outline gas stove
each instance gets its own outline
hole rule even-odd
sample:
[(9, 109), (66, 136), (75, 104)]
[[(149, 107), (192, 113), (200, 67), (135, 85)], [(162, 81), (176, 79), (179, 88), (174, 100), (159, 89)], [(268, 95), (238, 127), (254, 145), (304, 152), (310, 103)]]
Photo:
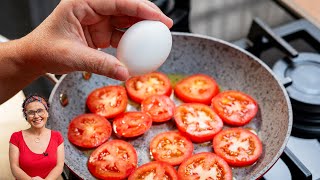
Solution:
[(319, 141), (320, 137), (320, 60), (320, 30), (308, 21), (303, 19), (297, 20), (285, 25), (272, 29), (257, 17), (253, 21), (247, 37), (232, 43), (248, 51), (262, 60), (270, 67), (286, 88), (291, 100), (293, 112), (293, 127), (291, 136), (284, 152), (278, 161), (265, 175), (263, 179), (273, 180), (274, 179), (320, 179), (320, 155), (320, 145)]

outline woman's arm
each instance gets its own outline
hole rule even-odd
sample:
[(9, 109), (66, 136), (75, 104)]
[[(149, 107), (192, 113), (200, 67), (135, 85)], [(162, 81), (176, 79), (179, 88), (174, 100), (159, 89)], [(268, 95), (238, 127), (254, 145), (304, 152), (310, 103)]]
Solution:
[(9, 156), (10, 166), (13, 176), (17, 179), (31, 179), (31, 177), (26, 174), (19, 166), (19, 148), (14, 145), (10, 143), (9, 146)]
[(0, 100), (0, 104), (16, 94), (16, 93), (22, 89), (42, 74), (45, 72), (39, 72), (39, 70), (34, 70), (37, 65), (30, 62), (25, 61), (27, 55), (26, 51), (31, 48), (23, 43), (25, 43), (23, 39), (18, 39), (20, 40), (15, 40), (3, 43), (0, 43)]
[(65, 156), (64, 153), (64, 143), (62, 143), (58, 146), (57, 153), (57, 164), (51, 171), (45, 179), (51, 180), (56, 179), (61, 175), (63, 171), (64, 161)]

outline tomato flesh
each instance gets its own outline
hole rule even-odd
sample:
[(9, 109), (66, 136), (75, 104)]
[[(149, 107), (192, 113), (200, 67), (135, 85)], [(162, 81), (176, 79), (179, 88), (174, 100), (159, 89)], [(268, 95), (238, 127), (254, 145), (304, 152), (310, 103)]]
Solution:
[(201, 142), (211, 141), (215, 135), (222, 129), (223, 123), (219, 116), (208, 106), (203, 104), (195, 103), (186, 103), (179, 106), (175, 108), (174, 119), (179, 130), (180, 131), (185, 134), (194, 142), (200, 143)]
[(152, 95), (163, 95), (170, 96), (172, 91), (172, 89), (169, 78), (164, 74), (159, 72), (153, 72), (140, 76), (136, 76), (131, 78), (126, 81), (125, 86), (129, 95), (130, 99), (138, 103), (141, 103), (143, 99)]
[(222, 158), (218, 156), (213, 153), (208, 152), (204, 152), (202, 153), (196, 154), (191, 157), (185, 161), (181, 164), (178, 170), (178, 175), (179, 179), (187, 180), (191, 180), (200, 179), (207, 180), (211, 179), (218, 180), (231, 180), (232, 178), (232, 173), (231, 169), (228, 165)]
[(166, 132), (159, 134), (151, 140), (150, 147), (150, 152), (152, 156), (155, 160), (165, 162), (171, 165), (178, 165), (184, 160), (191, 156), (193, 151), (193, 145), (191, 141), (187, 138), (182, 135), (178, 132), (174, 131), (168, 131), (170, 132)]
[(152, 124), (152, 120), (150, 116), (145, 113), (141, 112), (126, 112), (121, 115), (115, 118), (113, 122), (113, 129), (116, 134), (120, 137), (135, 137), (143, 134), (148, 130), (149, 130)]
[(71, 143), (84, 148), (91, 148), (96, 147), (107, 141), (111, 135), (112, 130), (110, 122), (103, 117), (95, 114), (83, 114), (74, 118), (70, 123), (68, 129), (68, 138)]
[(203, 103), (209, 105), (211, 101), (211, 100), (215, 95), (219, 93), (219, 88), (215, 80), (211, 77), (207, 75), (203, 74), (194, 74), (196, 75), (189, 76), (183, 79), (177, 83), (174, 89), (175, 95), (183, 101), (189, 103)]
[(133, 172), (137, 165), (137, 155), (135, 150), (133, 146), (127, 142), (120, 140), (113, 140), (107, 142), (103, 144), (93, 151), (89, 158), (88, 163), (88, 168), (92, 175), (98, 178), (103, 179), (118, 180), (123, 179), (129, 176)]
[(129, 176), (128, 180), (173, 180), (178, 180), (177, 172), (176, 171), (173, 166), (163, 162), (153, 161), (155, 162), (150, 162), (139, 167)]
[(175, 105), (173, 101), (170, 98), (170, 97), (163, 95), (152, 95), (142, 101), (141, 106), (141, 111), (146, 113), (150, 115), (154, 123), (155, 122), (164, 122), (169, 120), (173, 117)]
[(213, 142), (213, 148), (215, 153), (227, 161), (228, 164), (232, 166), (245, 166), (250, 165), (257, 161), (260, 156), (261, 156), (262, 152), (262, 144), (259, 138), (254, 134), (248, 130), (241, 128), (232, 128), (223, 130), (214, 137)]
[(212, 107), (222, 119), (226, 124), (237, 126), (242, 126), (250, 122), (254, 117), (257, 113), (258, 109), (258, 106), (255, 100), (251, 97), (250, 96), (239, 91), (226, 91), (220, 93), (212, 99), (211, 107), (212, 105)]
[(122, 86), (107, 86), (100, 88), (96, 89), (89, 94), (86, 104), (87, 104), (89, 110), (94, 113), (98, 114), (107, 118), (113, 118), (118, 115), (125, 111), (128, 103), (128, 99), (126, 91), (124, 87)]

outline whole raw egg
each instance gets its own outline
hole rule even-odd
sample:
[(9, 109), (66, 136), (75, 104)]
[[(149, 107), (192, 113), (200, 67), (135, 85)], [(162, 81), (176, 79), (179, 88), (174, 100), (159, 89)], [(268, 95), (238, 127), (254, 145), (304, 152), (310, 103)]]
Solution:
[(117, 49), (116, 55), (119, 60), (127, 67), (131, 76), (134, 76), (148, 73), (157, 70), (165, 61), (169, 55), (172, 45), (172, 36), (170, 31), (166, 25), (159, 21), (144, 20), (137, 23), (131, 26), (124, 34), (120, 40)]

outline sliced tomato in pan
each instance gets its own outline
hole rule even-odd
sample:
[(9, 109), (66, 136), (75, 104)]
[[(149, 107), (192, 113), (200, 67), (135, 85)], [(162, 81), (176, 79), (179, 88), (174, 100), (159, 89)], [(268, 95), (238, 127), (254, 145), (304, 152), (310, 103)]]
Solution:
[(261, 156), (262, 152), (262, 144), (258, 136), (254, 134), (248, 130), (241, 128), (231, 128), (223, 130), (214, 137), (213, 142), (213, 146), (214, 152), (225, 160), (229, 165), (234, 166), (245, 166), (250, 165), (257, 161), (260, 156)]
[(89, 148), (97, 147), (98, 146), (105, 142), (111, 135), (112, 130), (110, 122), (105, 118), (99, 115), (95, 114), (83, 114), (74, 118), (70, 123), (68, 129), (68, 138), (71, 143), (76, 145), (80, 147)]
[(136, 151), (133, 146), (129, 143), (125, 141), (119, 140), (114, 140), (106, 142), (93, 151), (89, 158), (87, 166), (91, 174), (99, 179), (118, 180), (124, 179), (130, 175), (135, 169), (137, 165), (137, 155)]
[(130, 99), (140, 104), (142, 100), (152, 95), (165, 95), (170, 96), (172, 91), (172, 89), (169, 78), (165, 74), (158, 72), (154, 72), (143, 75), (132, 77), (126, 81), (125, 86), (129, 95)]
[(197, 142), (199, 143), (207, 141), (211, 141), (215, 135), (222, 129), (223, 123), (219, 116), (208, 106), (203, 104), (197, 103), (186, 103), (176, 107), (174, 114), (174, 119), (179, 130), (181, 132), (187, 135), (193, 142)]
[(154, 162), (150, 162), (139, 167), (129, 176), (128, 180), (178, 180), (177, 172), (176, 171), (173, 166), (163, 162), (153, 161)]
[(177, 97), (183, 101), (189, 103), (203, 103), (209, 105), (211, 101), (211, 100), (215, 95), (219, 93), (219, 88), (215, 80), (211, 77), (207, 75), (203, 74), (196, 74), (187, 77), (183, 79), (176, 84), (174, 88), (174, 92)]
[(211, 105), (214, 110), (222, 119), (226, 124), (237, 126), (241, 126), (246, 124), (250, 122), (255, 116), (256, 115), (258, 110), (258, 106), (256, 102), (253, 98), (246, 94), (242, 92), (238, 91), (225, 91), (220, 93), (212, 99), (212, 101)]
[(213, 153), (208, 152), (204, 152), (202, 153), (196, 154), (191, 157), (183, 162), (179, 167), (178, 171), (178, 175), (179, 179), (184, 180), (194, 180), (198, 179), (203, 180), (232, 180), (232, 173), (231, 169), (227, 163), (220, 157), (216, 155)]
[(149, 130), (152, 124), (152, 120), (150, 116), (147, 114), (142, 112), (134, 111), (136, 112), (131, 111), (130, 112), (126, 112), (116, 117), (113, 121), (113, 129), (116, 134), (120, 137), (135, 137), (143, 134), (148, 130)]
[(171, 131), (167, 132), (164, 132), (159, 134), (152, 139), (150, 143), (150, 153), (155, 160), (165, 162), (171, 165), (178, 165), (184, 160), (188, 158), (192, 155), (193, 149), (193, 145), (191, 141), (180, 133), (176, 131)]
[(164, 95), (152, 95), (143, 100), (141, 104), (141, 111), (146, 113), (150, 115), (154, 123), (155, 122), (164, 122), (169, 120), (173, 117), (175, 105), (173, 101), (168, 96)]
[(93, 90), (89, 95), (86, 102), (87, 106), (91, 112), (103, 116), (107, 118), (113, 118), (118, 115), (125, 111), (128, 103), (128, 99), (126, 91), (124, 87), (122, 86), (106, 86)]

